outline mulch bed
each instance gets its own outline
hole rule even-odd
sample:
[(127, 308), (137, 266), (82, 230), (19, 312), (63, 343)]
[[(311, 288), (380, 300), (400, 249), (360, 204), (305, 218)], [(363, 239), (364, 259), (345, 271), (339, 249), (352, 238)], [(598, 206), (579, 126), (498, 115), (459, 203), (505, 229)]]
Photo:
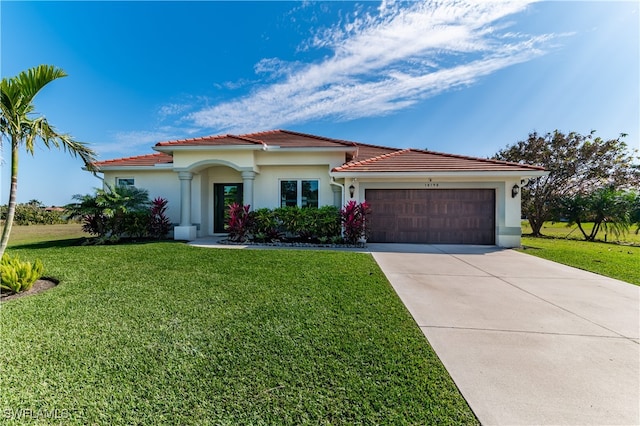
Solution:
[(33, 285), (31, 289), (27, 291), (16, 293), (8, 292), (4, 292), (0, 293), (0, 301), (5, 301), (15, 299), (41, 293), (54, 287), (59, 283), (55, 280), (50, 278), (43, 278), (36, 281)]

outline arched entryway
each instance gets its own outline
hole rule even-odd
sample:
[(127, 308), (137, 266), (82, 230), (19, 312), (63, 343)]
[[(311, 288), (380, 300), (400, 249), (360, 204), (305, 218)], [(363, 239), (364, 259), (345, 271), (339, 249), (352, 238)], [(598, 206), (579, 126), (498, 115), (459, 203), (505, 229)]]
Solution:
[[(244, 205), (253, 205), (253, 184), (257, 173), (251, 167), (242, 167), (229, 161), (219, 160), (204, 160), (193, 164), (185, 170), (181, 170), (179, 174), (184, 181), (181, 187), (181, 224), (179, 228), (189, 229), (189, 238), (195, 232), (194, 227), (198, 227), (197, 234), (201, 236), (227, 232), (224, 228), (225, 218), (228, 213), (228, 205), (234, 202)], [(195, 182), (192, 189), (191, 180)], [(186, 179), (187, 174), (190, 179)]]

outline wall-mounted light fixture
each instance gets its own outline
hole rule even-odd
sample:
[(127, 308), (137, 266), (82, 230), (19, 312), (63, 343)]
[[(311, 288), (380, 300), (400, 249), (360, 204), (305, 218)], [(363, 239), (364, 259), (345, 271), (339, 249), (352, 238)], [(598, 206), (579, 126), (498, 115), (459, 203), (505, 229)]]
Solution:
[(350, 185), (348, 189), (349, 189), (350, 197), (350, 198), (354, 198), (355, 191), (355, 187), (352, 183), (352, 185)]
[(517, 184), (512, 187), (512, 194), (511, 192), (512, 198), (514, 198), (519, 194), (520, 188)]

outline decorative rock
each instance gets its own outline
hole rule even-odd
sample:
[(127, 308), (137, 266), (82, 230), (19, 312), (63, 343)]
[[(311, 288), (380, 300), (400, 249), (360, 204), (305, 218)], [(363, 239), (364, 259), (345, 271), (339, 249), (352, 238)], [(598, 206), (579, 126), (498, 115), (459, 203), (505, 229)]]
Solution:
[(326, 248), (362, 248), (366, 247), (366, 243), (350, 244), (318, 243), (304, 242), (291, 242), (283, 241), (265, 242), (245, 241), (243, 242), (233, 241), (226, 239), (217, 241), (219, 244), (228, 245), (247, 245), (256, 246), (279, 247), (285, 247)]

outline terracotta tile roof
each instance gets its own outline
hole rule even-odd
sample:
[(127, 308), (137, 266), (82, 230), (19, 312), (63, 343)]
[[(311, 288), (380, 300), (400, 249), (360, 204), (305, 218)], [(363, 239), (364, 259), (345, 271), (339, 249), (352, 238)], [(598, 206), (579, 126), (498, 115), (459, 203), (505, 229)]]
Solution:
[[(339, 167), (333, 169), (333, 172), (401, 172), (500, 171), (544, 171), (542, 167), (532, 166), (515, 163), (414, 149), (402, 149), (361, 143), (329, 138), (285, 130), (273, 130), (241, 135), (220, 135), (162, 142), (156, 143), (156, 147), (186, 146), (278, 146), (284, 148), (353, 148), (352, 152), (346, 152), (346, 163)], [(95, 163), (98, 167), (152, 166), (158, 164), (169, 164), (173, 162), (172, 156), (164, 153), (153, 154), (103, 161)]]
[(226, 134), (228, 135), (211, 136), (186, 139), (160, 142), (155, 145), (156, 147), (177, 146), (217, 146), (240, 145), (263, 145), (262, 141), (250, 138), (250, 137)]
[(353, 155), (347, 155), (347, 163), (354, 162), (362, 161), (371, 158), (376, 157), (395, 152), (401, 151), (401, 148), (394, 148), (372, 145), (365, 144), (359, 143), (355, 143), (357, 149)]
[(495, 160), (478, 158), (413, 149), (405, 149), (358, 161), (353, 161), (333, 169), (334, 172), (433, 172), (456, 171), (544, 171), (543, 167), (532, 166)]
[(335, 139), (302, 133), (285, 130), (272, 130), (262, 132), (247, 134), (242, 136), (262, 141), (268, 145), (279, 146), (283, 148), (297, 148), (334, 147), (351, 147), (356, 144), (353, 142)]
[(168, 164), (173, 163), (173, 156), (163, 153), (155, 153), (157, 154), (152, 154), (129, 157), (95, 162), (94, 165), (99, 168), (111, 166), (153, 166), (157, 164)]
[(213, 146), (236, 145), (264, 145), (279, 146), (283, 148), (303, 148), (326, 147), (351, 147), (356, 143), (347, 141), (284, 130), (272, 130), (268, 131), (239, 135), (231, 135), (231, 134), (160, 142), (154, 146), (159, 147), (182, 146)]

